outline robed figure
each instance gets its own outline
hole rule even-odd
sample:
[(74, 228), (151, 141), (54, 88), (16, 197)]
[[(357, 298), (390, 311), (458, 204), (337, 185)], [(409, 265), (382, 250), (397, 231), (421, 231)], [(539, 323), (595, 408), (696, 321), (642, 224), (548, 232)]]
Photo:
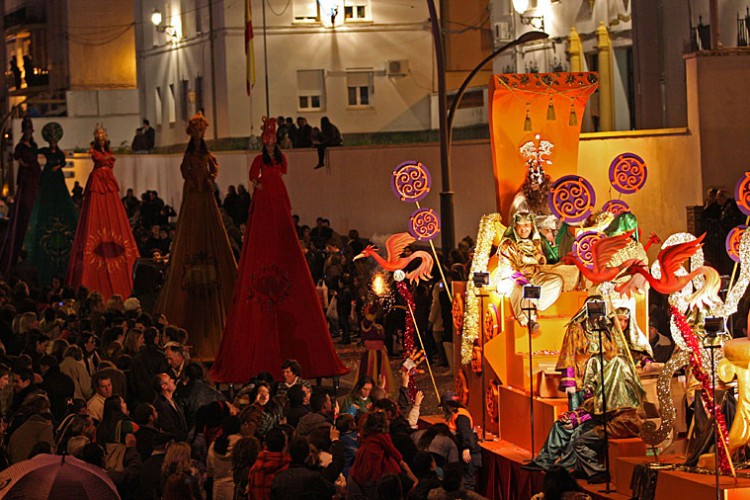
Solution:
[(219, 351), (211, 372), (213, 379), (218, 382), (244, 383), (261, 371), (267, 371), (277, 378), (281, 377), (281, 364), (286, 359), (296, 359), (301, 365), (303, 378), (314, 378), (344, 374), (348, 371), (336, 355), (321, 305), (317, 297), (313, 280), (300, 246), (291, 213), (290, 201), (281, 176), (287, 172), (286, 159), (276, 144), (276, 119), (264, 119), (263, 132), (263, 151), (252, 163), (249, 176), (254, 188), (232, 304)]
[(38, 149), (33, 137), (33, 125), (30, 117), (24, 117), (22, 124), (22, 138), (14, 150), (14, 157), (18, 163), (17, 178), (16, 176), (17, 187), (15, 195), (15, 200), (11, 208), (10, 219), (0, 253), (0, 271), (6, 279), (10, 277), (11, 271), (18, 259), (24, 240), (33, 208), (38, 194), (41, 172), (37, 157)]
[(200, 112), (190, 120), (187, 131), (191, 138), (181, 164), (181, 173), (184, 180), (183, 195), (175, 237), (170, 254), (170, 264), (165, 281), (158, 298), (155, 311), (164, 314), (169, 321), (188, 330), (192, 357), (199, 359), (214, 359), (219, 348), (222, 333), (231, 302), (237, 271), (237, 266), (231, 247), (214, 195), (213, 183), (218, 173), (218, 161), (209, 151), (203, 138), (208, 122)]
[(28, 254), (27, 259), (31, 266), (39, 271), (39, 285), (49, 285), (53, 278), (60, 277), (62, 282), (66, 272), (78, 220), (78, 211), (67, 189), (63, 168), (66, 162), (66, 153), (59, 148), (58, 143), (64, 132), (57, 122), (49, 122), (42, 128), (42, 136), (50, 146), (39, 149), (39, 155), (44, 157), (46, 161), (41, 176), (39, 193), (32, 212), (24, 244)]
[(66, 283), (75, 289), (82, 285), (87, 287), (90, 291), (99, 291), (106, 298), (115, 293), (127, 298), (131, 293), (133, 286), (132, 271), (139, 254), (136, 242), (120, 197), (118, 184), (113, 172), (115, 158), (110, 149), (107, 133), (101, 126), (97, 126), (90, 152), (94, 166), (85, 186), (84, 197), (67, 272)]

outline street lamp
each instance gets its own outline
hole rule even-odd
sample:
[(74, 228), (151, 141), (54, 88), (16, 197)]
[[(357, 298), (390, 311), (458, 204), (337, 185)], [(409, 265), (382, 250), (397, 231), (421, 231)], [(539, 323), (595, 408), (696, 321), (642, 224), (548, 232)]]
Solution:
[(160, 10), (155, 8), (152, 12), (151, 17), (151, 21), (153, 25), (157, 27), (161, 25), (162, 21), (162, 14), (161, 14)]
[(528, 16), (524, 14), (530, 9), (529, 0), (513, 0), (513, 7), (516, 13), (518, 13), (520, 18), (521, 24), (527, 25), (544, 32), (544, 14), (549, 8), (551, 4), (551, 0), (537, 0), (535, 9), (537, 13), (541, 13), (541, 15)]
[(163, 18), (162, 14), (159, 9), (155, 8), (152, 12), (151, 16), (151, 20), (152, 24), (156, 27), (157, 31), (164, 33), (167, 37), (168, 41), (173, 42), (177, 42), (179, 37), (178, 36), (177, 30), (174, 26), (163, 23)]

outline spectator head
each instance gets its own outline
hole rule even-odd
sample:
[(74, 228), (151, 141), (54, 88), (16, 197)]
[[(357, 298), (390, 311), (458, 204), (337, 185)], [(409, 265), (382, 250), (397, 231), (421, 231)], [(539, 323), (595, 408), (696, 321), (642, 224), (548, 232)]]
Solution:
[(341, 413), (336, 420), (336, 429), (342, 434), (348, 433), (356, 430), (356, 423), (354, 418), (351, 414), (347, 413)]
[(126, 416), (129, 414), (125, 400), (120, 395), (115, 395), (108, 397), (105, 401), (103, 411), (103, 421), (111, 420), (117, 417)]
[(50, 337), (37, 331), (33, 331), (29, 333), (29, 344), (33, 345), (34, 352), (39, 355), (45, 353), (50, 341)]
[(38, 441), (32, 448), (27, 458), (30, 459), (40, 454), (52, 454), (52, 446), (50, 442), (44, 441)]
[(106, 455), (102, 446), (96, 443), (89, 443), (83, 447), (81, 454), (81, 459), (86, 462), (90, 464), (94, 465), (103, 469), (105, 468), (105, 457)]
[(364, 415), (361, 420), (361, 435), (363, 438), (372, 435), (384, 433), (388, 433), (388, 422), (385, 413), (381, 412), (371, 412)]
[(443, 487), (446, 492), (457, 492), (462, 488), (463, 480), (463, 464), (459, 462), (454, 463), (448, 463), (443, 468)]
[(260, 451), (261, 447), (260, 442), (254, 437), (244, 437), (235, 442), (232, 452), (232, 468), (235, 473), (239, 472), (241, 470), (248, 470), (255, 462)]
[(310, 453), (310, 446), (307, 440), (303, 438), (293, 438), (289, 444), (288, 448), (288, 452), (291, 458), (292, 463), (299, 464), (304, 464)]
[(287, 436), (279, 427), (274, 427), (268, 431), (265, 437), (265, 447), (267, 451), (272, 452), (282, 452), (286, 446), (287, 442)]
[(113, 388), (111, 378), (107, 375), (103, 375), (101, 372), (94, 375), (94, 379), (93, 383), (96, 393), (105, 399), (111, 397), (113, 392)]
[(332, 413), (332, 406), (331, 399), (328, 393), (322, 390), (315, 390), (310, 399), (310, 407), (313, 412), (321, 413), (326, 415)]
[(239, 434), (241, 430), (241, 420), (235, 415), (228, 415), (222, 420), (221, 429), (222, 431), (220, 436), (214, 441), (214, 451), (220, 455), (226, 455), (229, 450), (229, 437), (235, 434)]
[(403, 497), (402, 483), (398, 475), (392, 474), (386, 474), (379, 479), (377, 483), (377, 490), (378, 500), (395, 500), (402, 499)]
[(372, 390), (375, 385), (374, 380), (369, 376), (364, 376), (359, 379), (355, 385), (352, 390), (352, 395), (365, 399), (369, 398)]
[(152, 385), (153, 388), (157, 394), (170, 398), (176, 389), (175, 381), (166, 373), (162, 373), (157, 375), (153, 378)]
[(41, 374), (44, 375), (51, 370), (55, 371), (59, 366), (57, 359), (54, 356), (45, 354), (40, 358), (39, 363)]
[(67, 445), (67, 454), (73, 456), (77, 458), (81, 458), (82, 453), (85, 446), (91, 443), (89, 438), (83, 435), (77, 435), (79, 436), (74, 436), (69, 439)]
[(84, 333), (79, 340), (79, 344), (82, 350), (86, 354), (90, 354), (96, 350), (97, 344), (97, 340), (95, 335), (91, 333)]
[(296, 384), (289, 389), (286, 394), (288, 399), (289, 405), (292, 407), (298, 407), (303, 406), (306, 398), (306, 393), (302, 385)]
[(412, 463), (412, 471), (417, 478), (421, 479), (428, 475), (432, 471), (434, 471), (436, 466), (434, 458), (432, 454), (426, 451), (420, 451), (415, 454)]
[(20, 368), (15, 371), (13, 379), (13, 388), (14, 392), (19, 393), (30, 386), (33, 382), (34, 378), (34, 372), (29, 368)]
[(10, 383), (10, 368), (6, 365), (0, 363), (0, 391), (5, 390)]
[(158, 413), (154, 406), (148, 403), (140, 403), (136, 406), (133, 417), (135, 422), (140, 426), (153, 425), (156, 421), (158, 417)]
[(256, 403), (265, 406), (270, 400), (270, 392), (269, 385), (265, 382), (258, 382), (251, 392), (250, 395), (250, 401), (252, 405)]
[(96, 426), (92, 417), (86, 414), (80, 414), (74, 416), (70, 424), (70, 434), (73, 436), (79, 436), (81, 435), (87, 437), (91, 440), (95, 439), (96, 431)]
[(52, 342), (51, 354), (60, 362), (64, 359), (64, 355), (66, 351), (70, 346), (69, 342), (66, 339), (58, 338)]
[[(144, 118), (142, 122), (144, 126), (150, 126), (150, 123), (148, 119)], [(132, 194), (132, 189), (130, 189), (129, 190)]]
[(204, 374), (202, 366), (198, 363), (192, 362), (186, 366), (185, 370), (185, 374), (189, 382), (201, 381), (204, 380)]
[(308, 442), (320, 452), (331, 452), (331, 445), (330, 432), (331, 426), (327, 424), (315, 427), (310, 433), (308, 437)]
[(370, 398), (373, 403), (374, 403), (383, 399), (387, 398), (387, 392), (383, 389), (379, 387), (374, 387), (370, 393)]
[(284, 380), (287, 384), (291, 384), (295, 382), (300, 375), (301, 371), (301, 366), (296, 360), (292, 359), (288, 359), (281, 365), (282, 373)]
[(124, 311), (127, 313), (132, 313), (136, 316), (142, 311), (140, 301), (137, 297), (130, 297), (124, 301)]
[(148, 327), (144, 330), (143, 337), (144, 341), (144, 345), (156, 345), (159, 334), (158, 330), (153, 327)]
[(177, 442), (168, 446), (164, 461), (162, 467), (162, 475), (169, 474), (178, 471), (189, 471), (191, 466), (191, 448), (189, 444), (184, 442)]
[(169, 475), (164, 485), (163, 498), (165, 500), (191, 500), (195, 499), (193, 487), (194, 482), (193, 477), (188, 471), (181, 471)]
[(168, 342), (165, 346), (165, 357), (170, 367), (174, 369), (178, 369), (185, 361), (185, 356), (184, 349), (182, 345), (174, 342)]

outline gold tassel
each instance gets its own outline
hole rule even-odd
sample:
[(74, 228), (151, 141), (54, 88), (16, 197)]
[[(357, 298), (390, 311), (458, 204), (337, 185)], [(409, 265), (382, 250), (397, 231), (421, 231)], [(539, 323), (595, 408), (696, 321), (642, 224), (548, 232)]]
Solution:
[(556, 119), (556, 115), (554, 106), (551, 98), (550, 98), (547, 111), (547, 120), (549, 121), (553, 121)]
[(569, 126), (574, 126), (578, 125), (578, 121), (577, 116), (575, 110), (574, 104), (571, 104), (571, 107), (569, 119)]
[(531, 118), (530, 118), (528, 105), (527, 105), (525, 121), (524, 122), (524, 132), (528, 132), (532, 131), (532, 125)]

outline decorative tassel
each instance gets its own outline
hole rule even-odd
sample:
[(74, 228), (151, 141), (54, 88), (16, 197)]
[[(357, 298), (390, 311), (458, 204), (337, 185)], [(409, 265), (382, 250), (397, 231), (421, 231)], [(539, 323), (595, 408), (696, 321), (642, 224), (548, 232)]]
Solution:
[(529, 108), (527, 104), (525, 121), (524, 122), (524, 131), (527, 132), (531, 132), (532, 130), (532, 124), (531, 119), (529, 113)]
[(554, 106), (551, 98), (550, 98), (547, 111), (547, 120), (549, 121), (553, 121), (556, 119), (556, 115)]
[(574, 105), (572, 102), (571, 107), (569, 119), (569, 126), (574, 126), (578, 125), (578, 123), (577, 114), (576, 114)]

